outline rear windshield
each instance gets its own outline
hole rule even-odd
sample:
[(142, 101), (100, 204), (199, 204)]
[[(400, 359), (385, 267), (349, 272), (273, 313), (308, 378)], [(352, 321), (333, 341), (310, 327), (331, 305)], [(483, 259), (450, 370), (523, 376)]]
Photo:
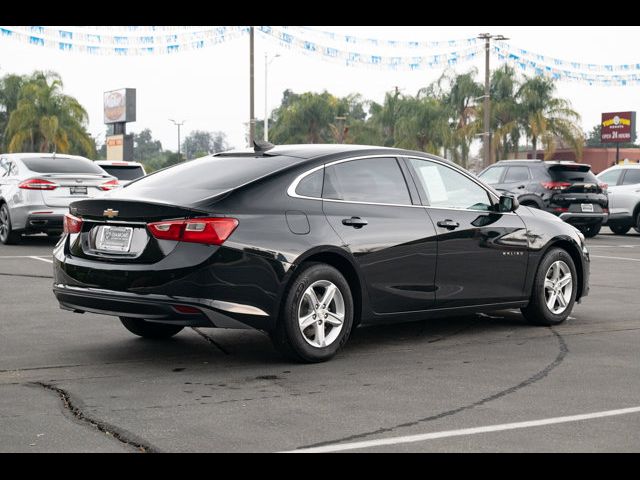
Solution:
[(548, 169), (553, 181), (576, 182), (598, 183), (594, 174), (585, 166), (566, 166), (554, 166)]
[(37, 158), (21, 159), (28, 169), (36, 173), (87, 174), (95, 174), (104, 175), (104, 171), (98, 166), (88, 159), (70, 158), (58, 157), (60, 158)]
[(136, 193), (142, 195), (147, 195), (167, 201), (174, 200), (184, 205), (184, 201), (195, 201), (239, 186), (299, 162), (299, 159), (283, 156), (236, 157), (228, 156), (212, 157), (210, 156), (181, 163), (166, 169), (148, 175), (127, 186), (122, 193), (128, 195)]
[(102, 165), (101, 168), (111, 175), (121, 180), (133, 180), (140, 177), (145, 176), (142, 167), (138, 166), (124, 166)]

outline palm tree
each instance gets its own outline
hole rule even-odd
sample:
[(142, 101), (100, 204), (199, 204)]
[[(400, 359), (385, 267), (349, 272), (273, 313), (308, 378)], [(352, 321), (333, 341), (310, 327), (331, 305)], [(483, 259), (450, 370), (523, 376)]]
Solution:
[(402, 114), (403, 97), (400, 93), (397, 87), (395, 91), (385, 93), (385, 98), (383, 104), (372, 103), (370, 109), (371, 117), (370, 121), (378, 130), (382, 138), (382, 146), (394, 146), (396, 143), (396, 127)]
[(269, 134), (275, 143), (326, 143), (331, 137), (330, 126), (339, 112), (339, 99), (325, 91), (321, 94), (306, 92), (300, 95), (292, 94), (274, 113), (274, 124)]
[(539, 139), (545, 147), (544, 159), (548, 159), (553, 155), (558, 137), (569, 143), (579, 159), (581, 158), (584, 141), (583, 133), (577, 124), (580, 120), (580, 115), (572, 109), (569, 101), (564, 99), (554, 97), (555, 87), (553, 80), (537, 76), (529, 78), (525, 78), (516, 95), (520, 105), (521, 113), (521, 125), (526, 135), (531, 141), (533, 158), (537, 158), (537, 148)]
[(454, 160), (466, 168), (468, 160), (470, 147), (479, 128), (479, 124), (475, 121), (478, 116), (478, 111), (476, 107), (476, 99), (482, 94), (483, 88), (474, 80), (477, 70), (473, 69), (463, 74), (456, 74), (450, 71), (445, 72), (436, 82), (436, 84), (422, 90), (418, 93), (425, 93), (433, 95), (442, 102), (450, 117), (450, 126), (453, 130), (450, 139), (450, 146), (453, 150)]
[(520, 138), (520, 109), (516, 99), (516, 92), (518, 85), (515, 70), (507, 64), (493, 71), (490, 84), (491, 112), (492, 147), (496, 160), (508, 158), (510, 151), (517, 155)]
[(17, 107), (11, 112), (5, 134), (8, 152), (30, 151), (49, 152), (53, 150), (62, 153), (74, 151), (90, 156), (95, 156), (95, 143), (86, 130), (88, 119), (87, 112), (75, 98), (62, 93), (63, 84), (59, 75), (53, 72), (36, 72), (21, 85)]

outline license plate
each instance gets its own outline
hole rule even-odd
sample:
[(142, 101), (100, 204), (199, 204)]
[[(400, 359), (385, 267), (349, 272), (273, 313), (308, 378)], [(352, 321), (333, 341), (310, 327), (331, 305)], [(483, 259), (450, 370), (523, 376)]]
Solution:
[(593, 204), (581, 204), (581, 211), (584, 212), (594, 212), (594, 208)]
[(102, 226), (97, 236), (96, 243), (96, 249), (104, 251), (129, 252), (132, 239), (133, 227)]
[(71, 187), (70, 188), (70, 193), (73, 195), (87, 195), (87, 187), (85, 186), (73, 186)]

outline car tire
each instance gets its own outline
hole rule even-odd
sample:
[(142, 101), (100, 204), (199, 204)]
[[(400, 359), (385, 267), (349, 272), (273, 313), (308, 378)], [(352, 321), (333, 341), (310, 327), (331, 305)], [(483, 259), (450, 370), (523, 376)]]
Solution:
[(10, 217), (9, 209), (6, 203), (3, 203), (0, 207), (0, 243), (7, 245), (12, 245), (19, 244), (21, 240), (21, 233), (13, 230)]
[[(303, 363), (314, 363), (326, 361), (332, 358), (348, 340), (353, 324), (354, 311), (352, 294), (348, 283), (342, 274), (332, 266), (315, 262), (301, 265), (287, 292), (283, 307), (274, 331), (269, 333), (275, 348), (288, 359)], [(329, 303), (322, 304), (323, 296), (333, 293)], [(313, 304), (312, 298), (319, 300), (316, 308)]]
[(636, 231), (636, 232), (640, 233), (640, 211), (639, 211), (636, 216), (635, 219), (635, 223), (634, 228)]
[(631, 228), (630, 226), (620, 225), (610, 225), (609, 227), (614, 234), (619, 235), (623, 235), (627, 233), (630, 229)]
[[(564, 249), (553, 248), (542, 258), (535, 276), (529, 304), (521, 310), (527, 322), (534, 325), (549, 326), (561, 324), (570, 314), (574, 305), (578, 286), (578, 278), (576, 269), (572, 258)], [(570, 282), (561, 287), (561, 283), (566, 282), (566, 274), (570, 274)], [(570, 292), (566, 287), (570, 287)]]
[(592, 238), (596, 236), (600, 231), (602, 226), (600, 222), (596, 224), (586, 225), (580, 227), (580, 231), (584, 234), (584, 236), (588, 238)]
[(120, 317), (120, 320), (126, 329), (132, 333), (141, 337), (149, 339), (164, 339), (169, 338), (177, 334), (184, 328), (183, 326), (150, 322), (141, 319), (128, 317)]

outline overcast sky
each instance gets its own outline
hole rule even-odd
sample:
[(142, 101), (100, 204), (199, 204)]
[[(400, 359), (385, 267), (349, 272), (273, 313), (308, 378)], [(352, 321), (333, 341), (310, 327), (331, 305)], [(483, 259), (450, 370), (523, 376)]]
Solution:
[[(177, 130), (167, 119), (185, 120), (182, 138), (192, 130), (225, 131), (232, 146), (242, 147), (249, 114), (249, 88), (248, 35), (209, 48), (168, 55), (137, 57), (94, 56), (28, 45), (0, 37), (0, 76), (9, 73), (30, 73), (35, 69), (54, 70), (62, 75), (66, 93), (75, 96), (87, 109), (90, 119), (89, 131), (94, 135), (104, 132), (102, 108), (104, 91), (125, 87), (137, 88), (137, 121), (128, 125), (129, 133), (150, 128), (154, 136), (161, 140), (164, 148), (175, 150), (177, 146)], [(506, 35), (512, 45), (545, 55), (583, 63), (609, 64), (640, 63), (640, 27), (520, 27), (516, 26), (414, 27), (345, 27), (321, 26), (313, 28), (362, 37), (398, 40), (445, 40), (471, 37), (483, 32)], [(269, 66), (268, 101), (271, 109), (279, 104), (283, 91), (288, 88), (296, 92), (327, 90), (339, 97), (356, 91), (371, 100), (382, 101), (385, 92), (398, 86), (403, 93), (412, 94), (438, 77), (443, 69), (397, 72), (343, 66), (281, 47), (277, 42), (256, 33), (256, 117), (264, 117), (264, 53), (282, 55)], [(558, 83), (558, 94), (570, 100), (582, 117), (582, 129), (589, 130), (600, 121), (600, 112), (640, 110), (640, 86), (616, 87), (595, 87), (567, 81)], [(484, 54), (478, 60), (457, 66), (456, 71), (463, 72), (475, 66), (481, 80), (484, 73)], [(498, 61), (492, 57), (492, 68)]]

